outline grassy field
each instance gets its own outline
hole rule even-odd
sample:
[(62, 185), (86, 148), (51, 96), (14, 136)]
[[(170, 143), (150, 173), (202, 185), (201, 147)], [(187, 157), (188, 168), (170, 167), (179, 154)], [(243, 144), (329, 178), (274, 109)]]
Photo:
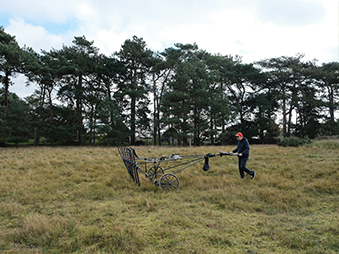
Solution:
[[(240, 179), (237, 166), (237, 158), (229, 156), (210, 158), (210, 172), (202, 171), (203, 162), (179, 172), (180, 190), (168, 194), (141, 176), (141, 188), (132, 182), (116, 148), (76, 148), (72, 147), (0, 148), (0, 253), (271, 253), (339, 253), (339, 141), (319, 141), (306, 147), (286, 148), (275, 146), (251, 146), (251, 155), (247, 166), (257, 172), (256, 178), (252, 180), (248, 177)], [(229, 151), (235, 147), (197, 147), (185, 148), (148, 146), (135, 148), (140, 157), (152, 157), (177, 153), (181, 155), (216, 153), (220, 150)]]

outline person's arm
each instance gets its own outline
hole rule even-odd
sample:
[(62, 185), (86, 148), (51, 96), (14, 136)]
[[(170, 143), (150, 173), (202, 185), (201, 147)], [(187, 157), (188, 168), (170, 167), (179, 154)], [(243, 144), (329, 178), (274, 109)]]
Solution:
[(247, 155), (249, 154), (249, 151), (250, 149), (248, 140), (246, 138), (244, 146), (244, 150), (241, 152), (239, 152), (239, 153)]

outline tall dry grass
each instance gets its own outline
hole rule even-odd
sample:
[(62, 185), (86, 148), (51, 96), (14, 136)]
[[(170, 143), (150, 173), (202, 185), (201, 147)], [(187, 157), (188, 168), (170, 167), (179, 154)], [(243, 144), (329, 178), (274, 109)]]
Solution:
[[(339, 225), (338, 144), (320, 141), (306, 147), (288, 148), (273, 146), (251, 146), (251, 155), (247, 166), (258, 173), (255, 179), (240, 179), (237, 167), (237, 158), (229, 156), (210, 158), (210, 172), (202, 171), (203, 162), (179, 172), (180, 188), (177, 192), (165, 193), (141, 175), (141, 188), (132, 182), (116, 148), (63, 147), (53, 148), (13, 148), (0, 149), (0, 253), (7, 253), (339, 253)], [(216, 153), (220, 150), (229, 151), (235, 147), (193, 147), (189, 148), (148, 146), (135, 148), (140, 157), (152, 157), (177, 153), (184, 155)]]

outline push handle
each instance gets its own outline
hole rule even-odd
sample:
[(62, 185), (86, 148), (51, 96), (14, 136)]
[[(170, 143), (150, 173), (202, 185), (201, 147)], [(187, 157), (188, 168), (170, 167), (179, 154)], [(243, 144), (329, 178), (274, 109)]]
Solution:
[(205, 160), (203, 168), (204, 171), (209, 171), (210, 168), (209, 163), (209, 156), (207, 156), (209, 155), (205, 156)]
[(219, 153), (221, 157), (224, 155), (237, 156), (238, 156), (238, 153), (231, 153), (233, 154), (226, 152), (224, 152), (219, 150)]

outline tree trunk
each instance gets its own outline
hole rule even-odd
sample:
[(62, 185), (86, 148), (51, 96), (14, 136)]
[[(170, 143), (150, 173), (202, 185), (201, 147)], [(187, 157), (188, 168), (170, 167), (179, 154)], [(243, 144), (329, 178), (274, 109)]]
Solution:
[[(50, 121), (50, 128), (54, 123), (54, 119), (53, 121), (54, 117), (53, 111), (52, 109), (52, 89), (50, 90), (49, 88), (48, 91), (48, 96), (49, 102), (50, 114), (50, 118), (49, 123)], [(53, 146), (54, 142), (54, 138), (51, 138), (51, 143)]]
[(136, 99), (134, 96), (131, 100), (131, 133), (132, 131), (131, 138), (131, 145), (135, 145), (136, 141), (135, 132), (136, 128), (135, 124), (136, 126)]
[(5, 106), (4, 111), (4, 115), (8, 114), (7, 113), (8, 108), (9, 92), (9, 81), (10, 81), (9, 77), (9, 73), (6, 72), (5, 76), (3, 80), (4, 80), (4, 89), (5, 87), (4, 95), (4, 99), (3, 106)]
[(211, 140), (211, 145), (214, 145), (214, 136), (213, 132), (214, 128), (214, 121), (213, 120), (214, 118), (211, 113), (210, 122), (210, 130), (212, 131), (211, 134), (210, 138)]
[[(82, 117), (82, 103), (81, 94), (76, 94), (76, 108), (77, 120), (76, 120), (79, 127), (77, 130), (77, 141), (79, 145), (82, 145), (83, 143), (83, 139), (82, 130), (81, 128), (83, 124)], [(77, 90), (81, 93), (82, 87), (82, 82), (83, 78), (80, 74), (77, 87)]]
[(158, 118), (157, 122), (157, 126), (158, 136), (159, 146), (163, 145), (162, 144), (161, 136), (160, 125), (160, 118), (159, 120), (160, 116), (158, 111), (157, 114), (157, 120)]
[(285, 91), (285, 87), (283, 87), (282, 94), (283, 95), (282, 110), (283, 126), (283, 137), (286, 137), (286, 116), (287, 118), (286, 109), (286, 104)]
[(37, 146), (39, 145), (40, 137), (41, 133), (41, 129), (40, 124), (36, 127), (35, 126), (34, 141), (34, 145)]
[(157, 119), (157, 113), (156, 96), (155, 89), (153, 89), (154, 91), (154, 98), (153, 102), (154, 106), (153, 115), (153, 133), (154, 145), (158, 144), (157, 143), (157, 126), (158, 128), (157, 124), (158, 120)]
[(287, 133), (289, 137), (291, 134), (292, 117), (292, 115), (293, 107), (291, 104), (288, 114), (287, 129)]
[(330, 121), (331, 129), (330, 131), (332, 136), (334, 134), (333, 131), (334, 126), (335, 128), (335, 116), (334, 111), (335, 113), (334, 98), (334, 92), (332, 87), (330, 87), (328, 88), (329, 98), (329, 107)]

